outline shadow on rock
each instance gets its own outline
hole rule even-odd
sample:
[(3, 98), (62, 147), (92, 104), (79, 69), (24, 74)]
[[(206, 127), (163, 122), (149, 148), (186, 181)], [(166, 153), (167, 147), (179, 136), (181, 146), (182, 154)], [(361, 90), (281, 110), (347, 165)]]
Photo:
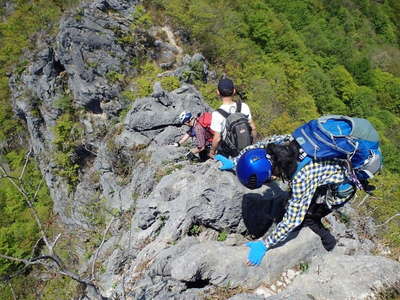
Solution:
[(274, 222), (277, 223), (281, 221), (285, 212), (285, 207), (289, 194), (288, 192), (282, 190), (277, 183), (273, 182), (267, 186), (270, 187), (263, 193), (265, 194), (250, 193), (243, 195), (242, 208), (242, 214), (244, 222), (249, 234), (254, 236), (256, 238), (263, 236), (268, 230)]

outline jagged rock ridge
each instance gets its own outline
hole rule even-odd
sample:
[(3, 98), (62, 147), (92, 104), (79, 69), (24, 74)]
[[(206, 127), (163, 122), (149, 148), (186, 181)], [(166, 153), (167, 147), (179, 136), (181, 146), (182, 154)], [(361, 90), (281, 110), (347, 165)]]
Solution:
[[(330, 222), (340, 244), (333, 253), (328, 254), (322, 247), (318, 237), (305, 228), (298, 235), (283, 246), (269, 251), (261, 266), (257, 268), (246, 266), (247, 249), (244, 245), (249, 235), (260, 236), (267, 231), (282, 213), (287, 193), (284, 186), (276, 184), (250, 192), (238, 184), (233, 174), (219, 171), (215, 162), (211, 161), (201, 164), (192, 164), (182, 159), (186, 149), (167, 146), (184, 132), (176, 123), (176, 118), (182, 110), (201, 112), (209, 109), (194, 86), (181, 81), (181, 87), (171, 92), (165, 91), (159, 83), (155, 83), (153, 94), (130, 103), (121, 97), (123, 83), (106, 78), (112, 72), (133, 76), (137, 74), (136, 66), (132, 62), (133, 58), (151, 57), (168, 71), (162, 75), (174, 75), (181, 78), (193, 61), (203, 63), (203, 80), (213, 76), (201, 54), (180, 58), (181, 53), (173, 43), (157, 39), (151, 32), (142, 32), (134, 42), (121, 44), (120, 39), (124, 34), (131, 34), (130, 25), (137, 1), (97, 0), (81, 6), (75, 13), (64, 18), (55, 42), (40, 44), (41, 49), (30, 57), (32, 64), (21, 74), (15, 74), (10, 81), (15, 112), (26, 121), (31, 138), (31, 143), (54, 201), (54, 209), (63, 224), (80, 233), (84, 237), (75, 251), (80, 254), (81, 272), (88, 271), (95, 258), (86, 260), (83, 254), (84, 242), (96, 228), (88, 215), (94, 206), (101, 207), (107, 223), (112, 221), (109, 237), (96, 258), (103, 266), (104, 272), (97, 272), (97, 280), (104, 296), (114, 299), (201, 299), (217, 287), (248, 288), (248, 293), (237, 295), (231, 299), (286, 299), (312, 296), (318, 299), (370, 299), (383, 288), (396, 286), (400, 281), (399, 263), (371, 254), (371, 241), (360, 238), (354, 230), (347, 228), (331, 216)], [(54, 152), (54, 127), (62, 113), (56, 101), (66, 93), (70, 95), (83, 133), (76, 155), (80, 165), (79, 183), (71, 192), (66, 179), (58, 175), (56, 163), (50, 154)], [(118, 114), (125, 109), (129, 110), (123, 121), (119, 123)], [(309, 266), (308, 272), (300, 273), (297, 269), (300, 264)], [(114, 211), (113, 218), (103, 211)], [(368, 276), (358, 276), (367, 270)]]

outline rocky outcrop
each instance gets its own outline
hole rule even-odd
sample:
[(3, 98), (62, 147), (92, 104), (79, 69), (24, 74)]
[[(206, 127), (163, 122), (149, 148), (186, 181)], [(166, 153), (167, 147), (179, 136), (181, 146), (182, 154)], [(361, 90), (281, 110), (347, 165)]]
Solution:
[[(85, 272), (95, 266), (96, 280), (104, 296), (115, 299), (201, 299), (221, 288), (242, 288), (248, 291), (230, 299), (285, 299), (292, 296), (338, 299), (371, 297), (381, 290), (395, 285), (399, 280), (399, 264), (386, 258), (371, 256), (373, 242), (359, 237), (355, 231), (341, 223), (332, 215), (329, 219), (332, 229), (339, 240), (338, 246), (330, 255), (322, 248), (319, 238), (308, 229), (295, 232), (293, 238), (285, 244), (268, 252), (261, 266), (257, 268), (246, 265), (246, 241), (263, 235), (273, 228), (283, 213), (288, 193), (284, 184), (275, 183), (251, 192), (239, 185), (233, 173), (219, 171), (217, 163), (211, 160), (201, 164), (195, 164), (184, 160), (187, 148), (170, 146), (186, 131), (175, 122), (181, 111), (203, 112), (210, 109), (204, 102), (200, 93), (191, 83), (194, 79), (206, 81), (215, 76), (202, 55), (184, 56), (169, 34), (167, 40), (158, 39), (154, 29), (136, 32), (131, 27), (136, 1), (122, 0), (97, 0), (83, 5), (74, 13), (64, 18), (55, 42), (41, 43), (41, 50), (31, 55), (31, 64), (23, 73), (13, 75), (10, 81), (15, 112), (26, 121), (31, 138), (31, 144), (54, 201), (54, 209), (67, 229), (78, 233), (79, 239), (75, 242), (80, 261), (80, 271)], [(157, 80), (151, 94), (130, 102), (120, 94), (126, 86), (125, 78), (135, 78), (138, 72), (136, 60), (154, 59), (164, 70), (158, 77), (161, 82), (163, 76), (174, 76), (180, 79), (180, 88), (167, 92)], [(53, 156), (56, 151), (54, 128), (66, 113), (73, 115), (76, 129), (79, 133), (72, 159), (79, 165), (78, 180), (72, 189), (66, 177), (60, 175), (59, 166)], [(105, 229), (110, 225), (106, 240), (97, 254), (87, 246), (95, 232)], [(368, 276), (359, 276), (367, 265), (370, 270)]]

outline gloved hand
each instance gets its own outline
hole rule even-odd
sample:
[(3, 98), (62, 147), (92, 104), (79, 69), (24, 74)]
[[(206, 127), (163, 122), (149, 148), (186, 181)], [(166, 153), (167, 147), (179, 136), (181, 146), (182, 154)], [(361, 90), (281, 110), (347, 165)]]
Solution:
[(170, 145), (177, 147), (180, 147), (180, 143), (178, 142), (176, 142)]
[(255, 265), (258, 266), (261, 262), (267, 250), (268, 250), (263, 241), (256, 241), (254, 242), (250, 242), (246, 243), (246, 247), (247, 245), (250, 249), (248, 256), (248, 261), (251, 265)]
[(223, 164), (218, 168), (221, 170), (232, 170), (234, 167), (234, 162), (231, 160), (222, 155), (218, 154), (214, 156), (214, 159), (221, 162)]

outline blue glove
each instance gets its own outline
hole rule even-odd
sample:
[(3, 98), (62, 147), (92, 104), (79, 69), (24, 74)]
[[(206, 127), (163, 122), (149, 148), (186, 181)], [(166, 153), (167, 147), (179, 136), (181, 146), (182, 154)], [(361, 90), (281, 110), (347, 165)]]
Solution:
[(214, 159), (221, 162), (223, 164), (218, 168), (221, 170), (232, 170), (234, 167), (234, 162), (231, 160), (223, 156), (223, 155), (218, 154), (216, 155), (215, 155)]
[(267, 250), (268, 250), (265, 245), (262, 241), (256, 241), (254, 242), (250, 242), (246, 243), (246, 247), (247, 245), (250, 249), (248, 256), (248, 261), (253, 265), (259, 265), (261, 262)]

